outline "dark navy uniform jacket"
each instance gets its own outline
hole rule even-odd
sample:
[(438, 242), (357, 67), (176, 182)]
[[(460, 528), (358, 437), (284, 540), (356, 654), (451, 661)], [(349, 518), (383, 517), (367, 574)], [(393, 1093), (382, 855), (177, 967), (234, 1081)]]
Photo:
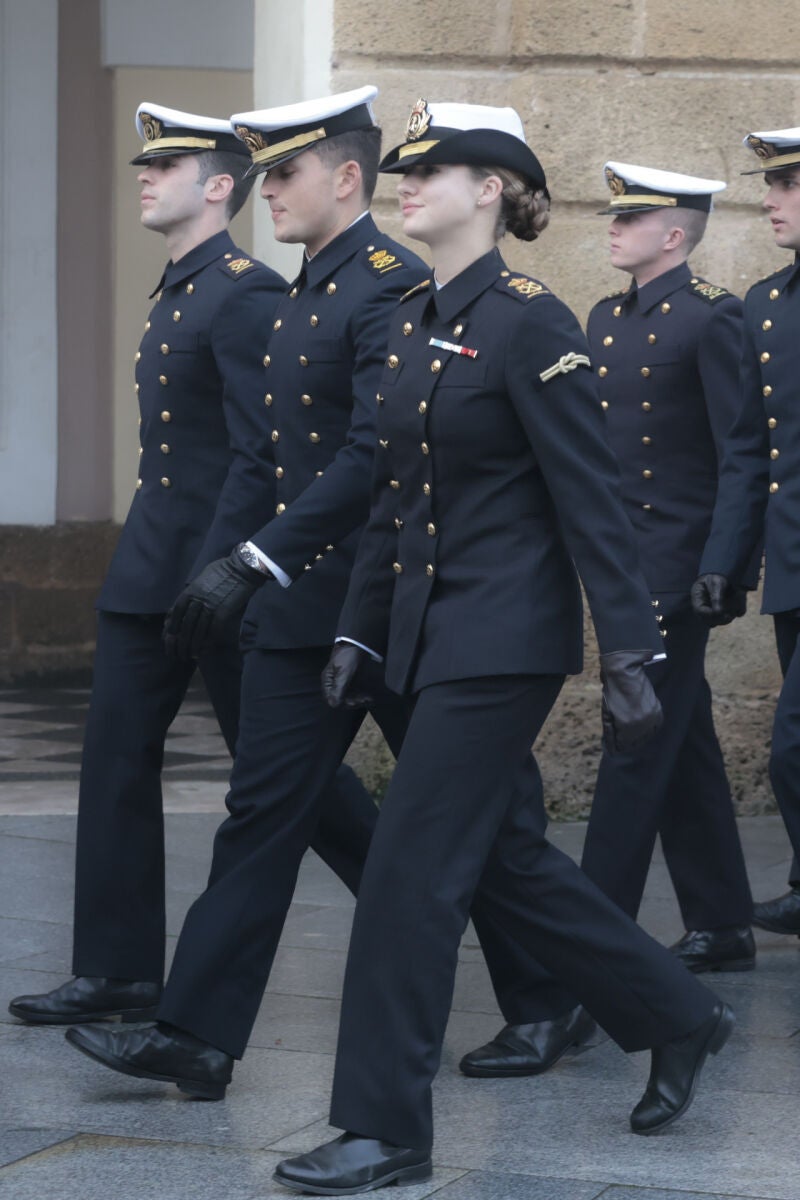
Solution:
[(587, 331), (610, 441), (620, 463), (623, 501), (637, 536), (641, 567), (651, 591), (659, 600), (659, 612), (667, 616), (689, 606), (689, 589), (697, 576), (700, 559), (711, 525), (722, 446), (739, 408), (738, 376), (742, 337), (742, 303), (736, 296), (693, 275), (685, 262), (644, 285), (601, 300), (590, 313)]
[(385, 656), (387, 685), (399, 692), (453, 679), (506, 674), (579, 672), (582, 666), (582, 611), (575, 561), (585, 584), (602, 651), (641, 648), (661, 652), (662, 645), (620, 497), (617, 465), (608, 444), (585, 338), (572, 313), (540, 282), (509, 272), (496, 249), (479, 259), (439, 291), (422, 286), (406, 298), (393, 318), (380, 394), (373, 507), (338, 632)]
[(262, 648), (289, 648), (331, 645), (359, 539), (369, 508), (370, 482), (375, 443), (376, 395), (383, 365), (390, 316), (401, 296), (427, 273), (422, 260), (380, 232), (367, 214), (309, 260), (275, 313), (265, 371), (266, 410), (270, 420), (277, 475), (273, 519), (261, 528), (254, 524), (249, 531), (251, 540), (294, 581), (287, 592), (274, 580), (262, 587), (247, 609), (246, 622), (258, 624), (253, 643)]
[(712, 529), (702, 559), (700, 571), (723, 574), (734, 583), (747, 583), (747, 561), (763, 535), (765, 548), (765, 573), (762, 611), (770, 614), (800, 609), (800, 259), (793, 264), (754, 285), (746, 294), (744, 316), (745, 333), (741, 372), (741, 410), (726, 445)]
[(186, 582), (210, 561), (226, 554), (274, 511), (274, 468), (263, 399), (263, 357), (270, 335), (273, 311), (287, 284), (276, 272), (244, 255), (226, 231), (218, 233), (166, 268), (136, 356), (136, 383), (140, 412), (140, 468), (134, 498), (97, 603), (100, 609), (131, 613), (161, 613), (168, 609)]

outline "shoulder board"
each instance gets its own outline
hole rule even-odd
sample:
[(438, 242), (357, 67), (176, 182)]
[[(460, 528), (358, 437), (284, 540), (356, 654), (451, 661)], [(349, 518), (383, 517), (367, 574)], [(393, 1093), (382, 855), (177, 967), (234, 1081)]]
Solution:
[(713, 304), (726, 297), (732, 295), (726, 288), (712, 284), (707, 281), (694, 277), (690, 283), (688, 288), (689, 292), (708, 303)]
[(219, 265), (225, 274), (237, 278), (257, 268), (260, 264), (249, 258), (240, 255), (238, 256), (225, 257)]
[(616, 291), (612, 292), (601, 298), (605, 300), (617, 299), (621, 297), (626, 296), (629, 292), (631, 288), (627, 287)]
[(423, 291), (429, 288), (432, 280), (428, 279), (421, 282), (409, 290), (401, 297), (399, 302), (402, 303)]
[(499, 290), (512, 296), (522, 302), (526, 302), (538, 296), (551, 294), (546, 286), (532, 277), (510, 274), (501, 275), (495, 286)]
[(759, 279), (751, 286), (751, 290), (763, 284), (772, 281), (793, 271), (795, 264), (789, 263), (778, 269)]
[(367, 255), (367, 265), (378, 277), (405, 266), (401, 258), (391, 249), (375, 247)]

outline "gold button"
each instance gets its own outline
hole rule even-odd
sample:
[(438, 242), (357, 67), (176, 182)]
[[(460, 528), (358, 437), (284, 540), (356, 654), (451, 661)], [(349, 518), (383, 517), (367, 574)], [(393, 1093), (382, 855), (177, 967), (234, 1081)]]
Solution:
[(387, 364), (389, 368), (394, 369), (398, 366), (399, 362), (398, 356), (391, 354), (387, 359)]
[(622, 310), (621, 305), (616, 305), (613, 309), (613, 316), (618, 318), (621, 314)]
[(384, 449), (388, 449), (390, 444), (388, 439), (379, 439), (379, 445)]
[(434, 574), (434, 567), (432, 564), (428, 563), (425, 568), (427, 576), (432, 577)]
[(137, 350), (137, 351), (134, 356), (134, 360), (136, 364), (139, 362), (141, 358), (141, 352)]
[(143, 453), (143, 447), (140, 446), (138, 450), (138, 455), (141, 457)]
[(421, 450), (424, 455), (429, 455), (430, 451), (429, 445), (424, 440), (421, 444)]
[(289, 293), (289, 297), (293, 299), (297, 297), (298, 293), (298, 289), (296, 286), (291, 289)]
[(660, 629), (659, 631), (662, 638), (666, 638), (668, 634), (668, 631), (664, 629)]
[(696, 277), (692, 277), (690, 281), (691, 284), (697, 284), (700, 280)]
[(317, 327), (319, 323), (319, 317), (315, 314), (310, 315), (310, 325), (313, 327)]
[(501, 276), (502, 277), (507, 277), (511, 274), (508, 270), (504, 270), (500, 272)]
[(168, 377), (163, 374), (159, 376), (159, 382), (162, 386), (166, 386), (168, 383)]
[(431, 486), (427, 483), (423, 483), (423, 493), (427, 496), (431, 496)]
[(149, 331), (151, 327), (151, 323), (150, 320), (147, 320), (144, 327), (145, 332)]
[(766, 398), (771, 397), (773, 390), (770, 385), (765, 385), (762, 389), (762, 395)]
[(652, 408), (652, 404), (648, 401), (644, 401), (641, 406), (643, 410), (649, 412)]
[(332, 295), (336, 293), (337, 287), (334, 282), (330, 282), (327, 286), (327, 294)]
[(643, 377), (648, 378), (651, 373), (650, 368), (646, 367), (642, 367), (640, 372)]
[(650, 480), (653, 476), (653, 472), (650, 469), (646, 469), (642, 471), (643, 478)]
[(167, 443), (162, 443), (160, 446), (161, 454), (167, 455), (171, 452), (170, 447)]
[(642, 443), (645, 445), (651, 445), (652, 443), (652, 439), (648, 436), (643, 436), (642, 439)]
[(778, 458), (780, 453), (777, 448), (773, 448), (770, 452), (770, 457), (774, 460)]
[(231, 252), (228, 252), (224, 254), (224, 259), (229, 260), (233, 257)]
[(278, 443), (280, 435), (278, 430), (273, 430), (271, 433), (271, 439), (273, 443)]
[(305, 406), (311, 406), (313, 402), (311, 396), (307, 394), (302, 394), (300, 400), (301, 398), (301, 403)]
[(141, 427), (142, 421), (142, 419), (140, 415), (138, 418), (138, 426)]
[(281, 515), (286, 509), (285, 503), (279, 503), (276, 507), (276, 514)]
[(392, 479), (390, 482), (390, 487), (395, 490), (399, 490), (400, 486), (400, 481)]
[(162, 343), (160, 347), (160, 352), (161, 350), (162, 355), (168, 355), (170, 351), (168, 344)]
[(420, 414), (424, 414), (427, 410), (427, 401), (421, 401), (418, 406), (418, 410)]
[(268, 408), (272, 405), (273, 401), (273, 397), (271, 393), (266, 393), (264, 399), (265, 404)]
[(404, 521), (397, 516), (394, 521), (395, 525), (398, 530), (402, 529), (404, 526)]
[(432, 523), (428, 523), (427, 528), (427, 532), (429, 536), (435, 536), (437, 531), (435, 525)]
[(140, 490), (143, 486), (143, 482), (141, 478), (138, 478), (136, 484), (136, 490)]
[(661, 312), (664, 314), (668, 314), (671, 310), (670, 303), (666, 302), (661, 305)]
[(652, 505), (648, 503), (642, 505), (642, 509), (645, 511), (652, 511)]
[(648, 343), (652, 345), (656, 343), (657, 339), (656, 335), (652, 333), (648, 335)]
[(376, 393), (376, 402), (378, 406), (382, 406), (384, 402), (384, 396), (380, 393)]
[(405, 336), (410, 336), (413, 331), (413, 324), (407, 321), (403, 325), (402, 329)]
[(609, 346), (613, 344), (613, 336), (609, 335), (603, 338), (603, 346)]
[(278, 318), (280, 319), (276, 319), (273, 325), (273, 329), (276, 331), (280, 329), (282, 325), (282, 319)]
[(169, 478), (165, 476), (161, 478), (161, 483), (162, 487), (168, 488), (171, 486), (171, 482)]
[(605, 400), (601, 400), (601, 407), (606, 411), (609, 407), (609, 402)]
[(772, 320), (767, 319), (762, 322), (762, 328), (765, 332), (771, 330), (772, 326)]
[(462, 323), (458, 323), (453, 330), (453, 335), (456, 337), (460, 337), (463, 332), (464, 327)]
[(173, 313), (173, 321), (177, 323), (181, 320), (181, 314), (179, 310), (175, 310)]
[(604, 378), (608, 373), (608, 368), (605, 366), (601, 366), (598, 370), (599, 377)]
[(284, 467), (278, 466), (275, 471), (276, 477), (280, 479), (284, 477)]
[(134, 393), (138, 395), (140, 387), (139, 383), (137, 381), (134, 386)]
[(160, 413), (162, 422), (167, 423), (171, 421), (172, 417), (170, 412), (165, 410)]
[(401, 565), (399, 562), (393, 562), (393, 569), (396, 574), (401, 574), (403, 571), (402, 563)]
[(657, 614), (656, 616), (656, 620), (658, 623), (662, 623), (664, 619), (663, 614)]
[(778, 289), (774, 288), (770, 290), (769, 297), (770, 300), (775, 300), (779, 297), (780, 293)]
[(190, 283), (189, 283), (186, 288), (186, 293), (190, 295), (194, 293), (195, 287), (194, 289), (194, 284)]
[(309, 360), (305, 355), (300, 355), (298, 360), (300, 365), (304, 367), (308, 366)]
[(761, 352), (760, 359), (761, 363), (766, 363), (770, 360), (770, 356), (769, 352)]
[(375, 250), (375, 246), (370, 244), (367, 248), (367, 253), (371, 253)]
[(430, 368), (433, 373), (438, 373), (441, 369), (442, 365), (440, 359), (435, 359), (431, 364), (431, 368)]
[(315, 444), (319, 443), (321, 439), (319, 434), (315, 432), (311, 432), (309, 435), (309, 440)]
[(779, 484), (776, 482), (772, 482), (769, 487), (769, 492), (773, 494), (779, 490)]
[(263, 359), (263, 364), (265, 367), (269, 367), (271, 362), (271, 358), (269, 354), (266, 354)]
[(774, 418), (769, 418), (768, 423), (768, 427), (771, 429), (775, 429), (778, 424), (777, 420)]
[(660, 607), (660, 603), (659, 599), (651, 599), (651, 606), (655, 608), (656, 608)]

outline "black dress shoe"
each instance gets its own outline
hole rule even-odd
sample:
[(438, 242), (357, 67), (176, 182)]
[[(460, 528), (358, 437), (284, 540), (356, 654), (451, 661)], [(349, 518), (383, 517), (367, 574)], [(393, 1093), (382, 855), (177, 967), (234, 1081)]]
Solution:
[(755, 904), (752, 923), (762, 929), (782, 934), (792, 934), (800, 936), (800, 887), (792, 887), (790, 891), (782, 896), (773, 900)]
[(309, 1153), (281, 1161), (276, 1168), (274, 1179), (291, 1190), (317, 1195), (341, 1195), (362, 1193), (389, 1184), (406, 1185), (430, 1179), (432, 1172), (432, 1163), (428, 1152), (399, 1147), (390, 1143), (345, 1132), (336, 1139), (317, 1148)]
[(710, 1017), (690, 1034), (652, 1050), (652, 1063), (650, 1075), (644, 1095), (631, 1113), (630, 1122), (633, 1132), (644, 1135), (653, 1134), (669, 1126), (687, 1110), (693, 1099), (701, 1071), (708, 1054), (718, 1054), (731, 1034), (735, 1022), (734, 1015), (728, 1005), (718, 1002)]
[(755, 966), (756, 948), (751, 928), (747, 926), (687, 931), (681, 939), (669, 949), (691, 972), (698, 973), (713, 971), (736, 972), (752, 970)]
[(70, 1043), (93, 1059), (123, 1074), (176, 1084), (180, 1091), (202, 1099), (221, 1100), (231, 1079), (233, 1059), (227, 1054), (191, 1035), (173, 1028), (166, 1031), (158, 1025), (148, 1025), (137, 1029), (125, 1030), (108, 1028), (68, 1029), (65, 1036)]
[(548, 1070), (565, 1055), (579, 1053), (589, 1048), (586, 1044), (596, 1031), (596, 1023), (580, 1005), (560, 1018), (530, 1024), (508, 1025), (491, 1041), (465, 1055), (460, 1062), (460, 1070), (466, 1075), (474, 1077), (508, 1077), (538, 1075)]
[(24, 1021), (35, 1024), (78, 1024), (116, 1017), (128, 1022), (142, 1021), (154, 1017), (163, 987), (160, 983), (135, 981), (111, 978), (79, 976), (70, 980), (49, 992), (15, 997), (9, 1004), (9, 1012)]

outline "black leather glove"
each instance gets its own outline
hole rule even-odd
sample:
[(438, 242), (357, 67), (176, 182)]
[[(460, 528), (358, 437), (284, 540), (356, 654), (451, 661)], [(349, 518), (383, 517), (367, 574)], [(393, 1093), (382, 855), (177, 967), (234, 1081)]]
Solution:
[(611, 652), (600, 656), (600, 672), (603, 691), (602, 704), (603, 745), (608, 754), (633, 752), (645, 744), (660, 728), (663, 722), (663, 712), (643, 665), (653, 659), (653, 652), (648, 650)]
[(334, 708), (339, 707), (343, 702), (346, 707), (362, 707), (368, 705), (373, 698), (364, 687), (360, 685), (357, 677), (363, 670), (370, 657), (364, 650), (350, 642), (341, 641), (335, 644), (321, 677), (323, 694), (328, 705)]
[(745, 614), (747, 602), (746, 589), (732, 585), (724, 575), (713, 573), (702, 574), (693, 584), (690, 593), (693, 611), (710, 626), (724, 625)]
[(269, 576), (246, 564), (235, 548), (228, 556), (211, 562), (183, 590), (166, 616), (163, 633), (163, 640), (167, 656), (185, 661), (199, 656), (207, 640), (215, 638), (224, 627), (242, 614), (250, 598)]

